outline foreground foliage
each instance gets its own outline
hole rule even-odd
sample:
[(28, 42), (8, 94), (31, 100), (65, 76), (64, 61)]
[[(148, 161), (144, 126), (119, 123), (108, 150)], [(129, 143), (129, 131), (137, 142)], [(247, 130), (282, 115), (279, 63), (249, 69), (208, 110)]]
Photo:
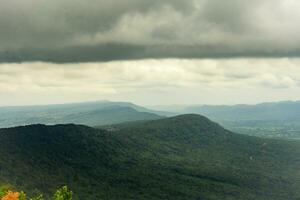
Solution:
[[(0, 199), (3, 200), (45, 200), (45, 199), (42, 194), (35, 197), (31, 198), (27, 197), (27, 195), (23, 192), (15, 192), (11, 190), (11, 188), (7, 187), (0, 187)], [(67, 186), (62, 186), (64, 187), (60, 188), (56, 191), (51, 199), (52, 200), (72, 200), (73, 192), (68, 189)]]

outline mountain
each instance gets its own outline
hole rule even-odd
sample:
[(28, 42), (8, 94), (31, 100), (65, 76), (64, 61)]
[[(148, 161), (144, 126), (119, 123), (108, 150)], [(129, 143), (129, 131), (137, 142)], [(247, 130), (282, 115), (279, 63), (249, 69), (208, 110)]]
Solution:
[(232, 133), (206, 118), (198, 115), (183, 115), (175, 117), (117, 125), (109, 131), (73, 124), (48, 126), (44, 125), (32, 125), (13, 128), (0, 129), (0, 180), (26, 191), (30, 194), (41, 191), (47, 194), (53, 192), (58, 186), (67, 184), (74, 191), (76, 199), (85, 200), (97, 199), (124, 200), (130, 199), (149, 200), (158, 200), (162, 199), (183, 200), (203, 199), (212, 200), (224, 199), (231, 200), (295, 200), (300, 198), (300, 143), (295, 141), (288, 141), (259, 138)]
[(183, 106), (163, 107), (155, 107), (163, 110), (172, 111), (184, 114), (185, 113), (195, 113), (204, 115), (215, 121), (216, 121), (228, 129), (235, 132), (248, 134), (253, 136), (274, 137), (293, 139), (300, 139), (300, 101), (284, 101), (280, 102), (273, 102), (254, 105), (234, 105), (230, 106), (224, 105), (205, 105)]
[(207, 105), (199, 106), (192, 106), (185, 108), (185, 112), (191, 112), (202, 113), (209, 116), (220, 119), (222, 118), (228, 120), (257, 120), (266, 121), (264, 120), (271, 121), (281, 121), (300, 120), (300, 101), (285, 101), (281, 102), (265, 103), (254, 105), (240, 105), (226, 106), (222, 105), (218, 106), (211, 106)]
[(159, 110), (171, 113), (177, 113), (178, 116), (178, 113), (185, 113), (185, 109), (190, 106), (188, 105), (172, 104), (170, 105), (150, 105), (146, 107), (151, 109), (158, 110)]
[(0, 107), (0, 128), (12, 127), (16, 126), (41, 123), (50, 125), (55, 124), (76, 123), (91, 126), (95, 126), (132, 121), (142, 120), (157, 119), (162, 118), (163, 114), (168, 114), (167, 112), (163, 112), (151, 110), (130, 103), (122, 102), (98, 101), (96, 102), (77, 103), (69, 104), (37, 106), (4, 107)]

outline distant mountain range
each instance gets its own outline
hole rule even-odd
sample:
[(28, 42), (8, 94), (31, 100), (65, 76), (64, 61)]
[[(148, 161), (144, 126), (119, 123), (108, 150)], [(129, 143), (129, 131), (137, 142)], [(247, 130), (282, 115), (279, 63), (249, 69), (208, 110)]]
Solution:
[(261, 137), (273, 137), (291, 139), (300, 139), (300, 101), (289, 101), (270, 103), (265, 103), (254, 105), (234, 105), (230, 106), (224, 105), (195, 105), (189, 106), (181, 105), (157, 106), (152, 109), (125, 102), (97, 101), (95, 102), (77, 103), (56, 105), (34, 106), (6, 107), (0, 107), (0, 128), (12, 127), (17, 126), (35, 124), (39, 123), (48, 125), (72, 123), (96, 127), (122, 123), (148, 120), (159, 119), (180, 114), (187, 114), (192, 113), (204, 115), (220, 124), (231, 131)]
[(236, 120), (269, 121), (283, 121), (300, 120), (300, 101), (285, 101), (281, 102), (265, 103), (253, 105), (240, 105), (226, 106), (222, 105), (216, 106), (207, 105), (199, 106), (189, 106), (185, 108), (184, 112), (191, 112), (202, 113), (205, 115), (215, 118), (234, 121)]
[(8, 183), (31, 194), (41, 191), (48, 194), (55, 190), (58, 186), (67, 184), (75, 192), (75, 199), (86, 200), (96, 199), (125, 200), (129, 199), (152, 200), (170, 199), (175, 200), (194, 200), (198, 199), (215, 200), (223, 199), (234, 200), (296, 200), (300, 198), (300, 143), (296, 141), (274, 140), (236, 134), (226, 130), (217, 124), (204, 117), (197, 115), (184, 115), (175, 117), (117, 125), (113, 125), (111, 131), (92, 128), (86, 126), (70, 124), (49, 126), (43, 125), (33, 125), (4, 129), (0, 129), (0, 182)]
[(148, 109), (131, 103), (122, 102), (98, 101), (96, 102), (77, 103), (69, 104), (54, 105), (34, 106), (4, 107), (0, 107), (0, 128), (11, 127), (23, 125), (35, 124), (39, 123), (51, 125), (56, 124), (74, 123), (92, 126), (109, 125), (107, 124), (121, 123), (131, 121), (158, 119), (171, 114), (168, 112), (162, 112)]
[(155, 108), (163, 110), (175, 112), (183, 114), (186, 113), (195, 113), (207, 116), (211, 119), (218, 122), (227, 128), (233, 131), (258, 136), (292, 138), (300, 138), (300, 101), (283, 101), (281, 102), (265, 103), (254, 105), (234, 105), (230, 106), (224, 105), (205, 105), (183, 106), (169, 106), (165, 107), (161, 106)]

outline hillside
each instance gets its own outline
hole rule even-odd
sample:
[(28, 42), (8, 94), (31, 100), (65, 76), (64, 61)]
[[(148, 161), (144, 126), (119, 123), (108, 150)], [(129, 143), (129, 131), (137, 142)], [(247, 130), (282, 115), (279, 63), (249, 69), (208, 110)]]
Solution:
[(51, 193), (58, 186), (66, 184), (73, 190), (77, 199), (118, 199), (122, 200), (131, 199), (150, 199), (157, 200), (162, 199), (187, 200), (200, 199), (215, 200), (223, 199), (232, 200), (295, 200), (300, 198), (300, 143), (251, 137), (232, 133), (204, 117), (197, 115), (183, 115), (175, 117), (116, 126), (113, 131), (107, 131), (74, 124), (48, 126), (42, 125), (34, 125), (5, 129), (0, 129), (0, 179), (32, 194), (39, 191), (47, 193)]
[[(254, 105), (234, 105), (230, 106), (224, 105), (208, 105), (173, 107), (170, 109), (166, 108), (166, 110), (182, 113), (195, 113), (204, 115), (221, 124), (225, 127), (235, 132), (248, 134), (250, 135), (268, 137), (276, 137), (292, 139), (295, 138), (300, 139), (300, 101), (284, 101), (282, 102), (265, 103)], [(159, 107), (163, 110), (163, 107)]]
[(162, 112), (151, 110), (130, 103), (122, 102), (98, 101), (96, 102), (77, 103), (69, 104), (34, 106), (6, 107), (0, 107), (0, 128), (4, 128), (25, 125), (41, 123), (50, 125), (71, 123), (82, 124), (90, 126), (97, 126), (132, 121), (143, 120), (158, 119), (163, 117), (159, 115), (167, 114), (167, 112)]

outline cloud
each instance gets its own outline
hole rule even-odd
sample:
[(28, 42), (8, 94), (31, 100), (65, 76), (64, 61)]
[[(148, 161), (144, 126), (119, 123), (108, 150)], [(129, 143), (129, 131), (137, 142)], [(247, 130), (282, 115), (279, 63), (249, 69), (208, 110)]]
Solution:
[(45, 103), (93, 100), (101, 99), (122, 100), (153, 104), (172, 103), (249, 103), (272, 100), (293, 99), (299, 99), (300, 75), (300, 59), (282, 58), (278, 59), (164, 59), (160, 60), (150, 59), (135, 61), (124, 61), (58, 64), (42, 62), (12, 63), (0, 64), (0, 105), (32, 103)]
[(59, 62), (89, 62), (119, 60), (128, 60), (150, 58), (194, 58), (259, 57), (298, 57), (300, 53), (300, 28), (298, 24), (300, 16), (299, 12), (300, 4), (297, 0), (267, 0), (263, 1), (257, 0), (250, 1), (232, 0), (225, 1), (213, 0), (127, 0), (119, 1), (89, 0), (85, 1), (73, 0), (55, 0), (51, 1), (41, 0), (30, 0), (26, 1), (12, 0), (0, 0), (1, 5), (0, 10), (0, 62), (44, 61)]

